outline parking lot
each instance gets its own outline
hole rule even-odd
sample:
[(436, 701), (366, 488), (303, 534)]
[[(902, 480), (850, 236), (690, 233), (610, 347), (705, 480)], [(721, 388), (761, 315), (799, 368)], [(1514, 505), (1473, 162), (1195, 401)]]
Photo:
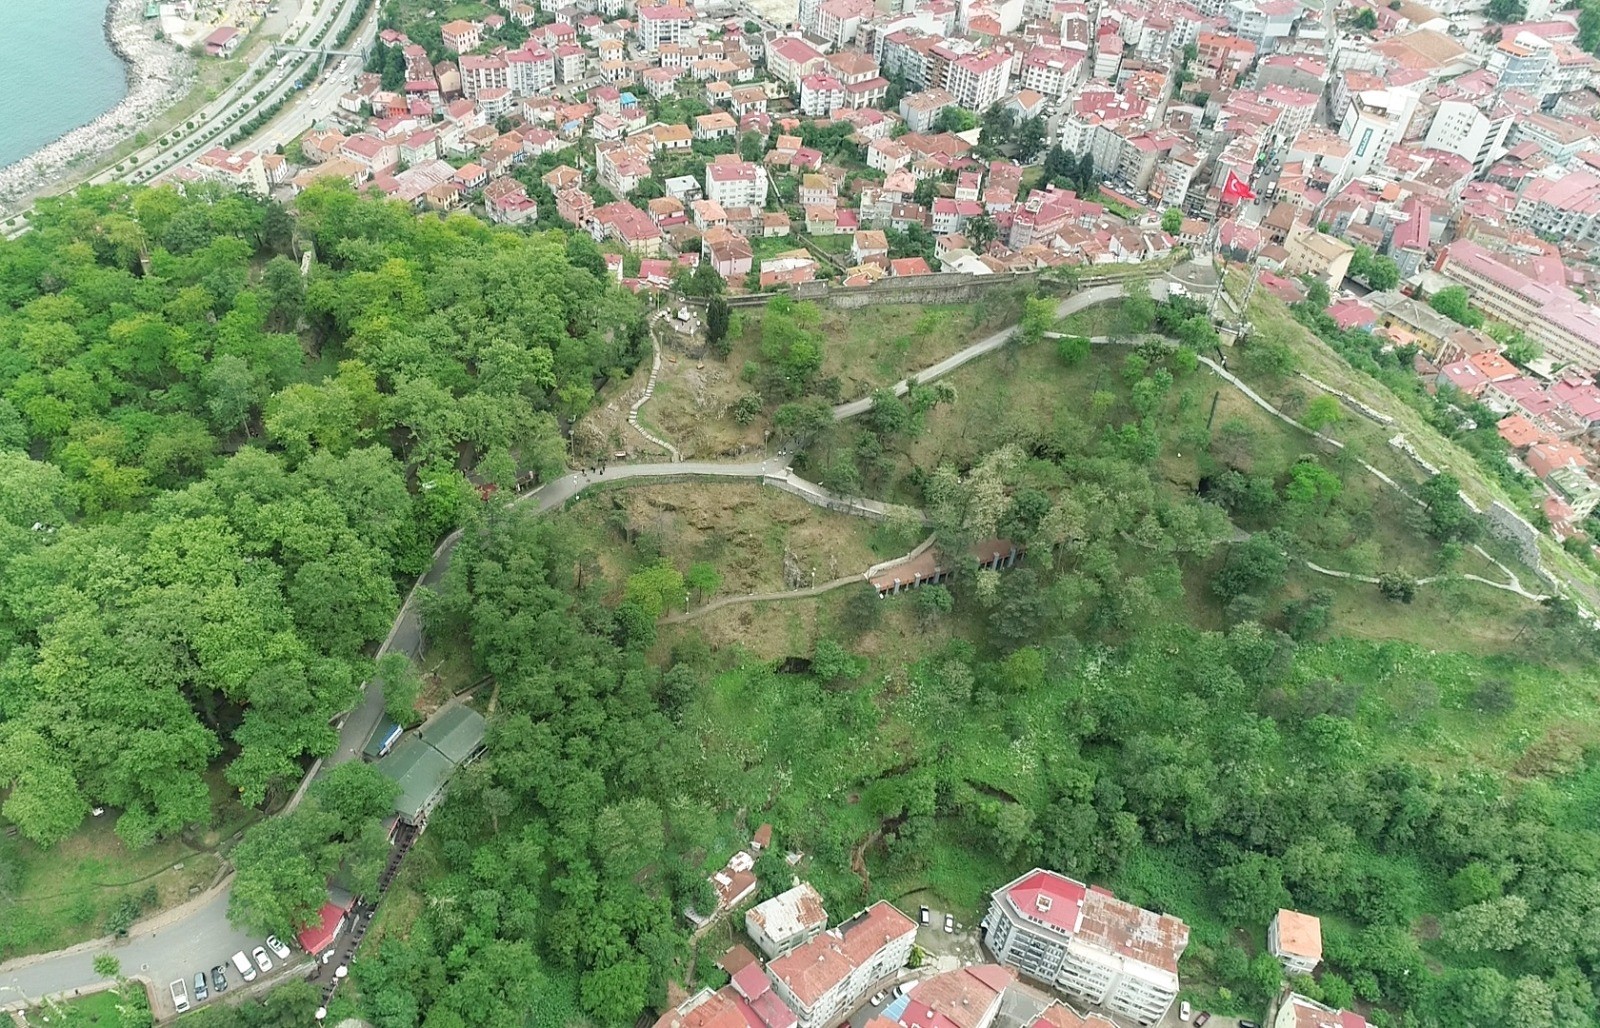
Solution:
[[(161, 979), (151, 978), (152, 1010), (158, 1019), (170, 1017), (242, 991), (252, 991), (291, 969), (302, 966), (304, 954), (274, 937), (251, 939), (239, 943), (243, 948), (229, 953), (215, 952), (194, 962), (196, 966), (175, 978), (170, 970)], [(240, 956), (249, 977), (233, 958)], [(197, 976), (203, 976), (203, 981), (197, 981)]]

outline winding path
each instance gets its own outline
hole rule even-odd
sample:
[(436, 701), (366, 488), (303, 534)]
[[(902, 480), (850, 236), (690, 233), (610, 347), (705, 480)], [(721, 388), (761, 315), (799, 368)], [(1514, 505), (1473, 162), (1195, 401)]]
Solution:
[[(109, 951), (121, 959), (125, 970), (158, 984), (150, 990), (158, 1018), (172, 1011), (160, 983), (193, 976), (195, 971), (224, 961), (230, 953), (259, 943), (230, 926), (226, 918), (230, 880), (226, 880), (185, 904), (160, 913), (133, 927), (127, 940), (94, 939), (60, 951), (17, 958), (0, 964), (0, 1012), (90, 987), (103, 980), (93, 970), (92, 957)], [(601, 473), (574, 472), (548, 482), (510, 501), (548, 511), (596, 485), (653, 479), (694, 478), (765, 480), (809, 501), (846, 513), (885, 517), (892, 508), (874, 501), (839, 497), (789, 474), (785, 457), (754, 462), (734, 463), (689, 461), (609, 466)], [(328, 768), (357, 759), (383, 713), (382, 683), (372, 682), (365, 686), (360, 704), (336, 722), (340, 739), (334, 752), (314, 764), (290, 802), (297, 805), (310, 785)], [(409, 591), (377, 656), (396, 651), (416, 656), (423, 642), (418, 599), (420, 591), (440, 582), (464, 533), (459, 528), (440, 542), (427, 569)], [(1012, 334), (1010, 328), (990, 335), (913, 376), (920, 382), (931, 381), (1001, 347)], [(1062, 301), (1056, 310), (1061, 317), (1122, 296), (1123, 283), (1085, 288)], [(834, 408), (835, 420), (844, 420), (870, 410), (870, 396)], [(1197, 283), (1184, 278), (1181, 267), (1165, 274), (1193, 290)], [(910, 388), (908, 379), (893, 386), (901, 396)]]

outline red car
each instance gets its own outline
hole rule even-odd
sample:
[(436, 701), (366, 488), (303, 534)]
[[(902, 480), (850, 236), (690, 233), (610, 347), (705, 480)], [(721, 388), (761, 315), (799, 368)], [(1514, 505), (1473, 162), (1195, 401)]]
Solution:
[(1210, 1020), (1212, 1015), (1207, 1011), (1202, 1011), (1195, 1016), (1194, 1024), (1197, 1028), (1201, 1028)]

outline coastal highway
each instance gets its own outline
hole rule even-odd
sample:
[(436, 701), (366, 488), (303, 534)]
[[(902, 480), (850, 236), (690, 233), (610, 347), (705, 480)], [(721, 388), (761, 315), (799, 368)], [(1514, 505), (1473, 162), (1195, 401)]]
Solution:
[[(164, 147), (158, 145), (140, 152), (138, 164), (119, 173), (112, 169), (103, 172), (94, 181), (145, 181), (189, 161), (223, 142), (259, 109), (268, 107), (294, 92), (296, 80), (304, 83), (307, 92), (321, 88), (310, 83), (322, 60), (318, 55), (296, 53), (284, 68), (276, 67), (281, 55), (268, 48), (234, 84), (200, 113), (195, 129)], [(314, 0), (297, 15), (286, 38), (293, 33), (294, 45), (310, 46), (321, 36), (320, 45), (331, 46), (358, 6), (358, 0)], [(372, 40), (376, 16), (369, 16), (367, 24), (340, 49), (361, 50)], [(278, 120), (301, 106), (301, 99), (293, 96)], [(330, 57), (326, 72), (339, 66), (340, 59)], [(328, 102), (323, 114), (333, 106)], [(258, 100), (255, 94), (265, 92)]]

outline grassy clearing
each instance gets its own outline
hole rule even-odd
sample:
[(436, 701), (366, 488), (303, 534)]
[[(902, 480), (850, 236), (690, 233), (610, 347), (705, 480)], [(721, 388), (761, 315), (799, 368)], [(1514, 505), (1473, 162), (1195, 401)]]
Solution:
[(784, 589), (784, 553), (793, 553), (802, 568), (821, 582), (863, 571), (881, 558), (874, 549), (875, 525), (863, 519), (829, 513), (787, 494), (756, 485), (695, 482), (613, 490), (582, 498), (559, 516), (585, 534), (607, 579), (619, 583), (640, 565), (663, 556), (681, 570), (696, 562), (709, 562), (722, 575), (721, 596)]
[[(216, 849), (226, 845), (255, 815), (225, 799), (218, 807), (217, 827), (197, 836), (170, 839), (141, 850), (130, 850), (114, 833), (114, 813), (91, 819), (70, 837), (47, 851), (22, 838), (0, 838), (0, 859), (13, 883), (0, 891), (0, 921), (6, 922), (0, 958), (52, 950), (104, 934), (107, 915), (126, 899), (136, 900), (146, 914), (179, 904), (211, 884), (222, 863)], [(213, 797), (231, 792), (218, 774), (212, 774)]]
[(23, 1014), (23, 1023), (35, 1027), (67, 1025), (71, 1028), (96, 1025), (114, 1028), (121, 1024), (121, 1016), (117, 1008), (121, 1000), (116, 989), (109, 989), (62, 1003), (32, 1009)]

